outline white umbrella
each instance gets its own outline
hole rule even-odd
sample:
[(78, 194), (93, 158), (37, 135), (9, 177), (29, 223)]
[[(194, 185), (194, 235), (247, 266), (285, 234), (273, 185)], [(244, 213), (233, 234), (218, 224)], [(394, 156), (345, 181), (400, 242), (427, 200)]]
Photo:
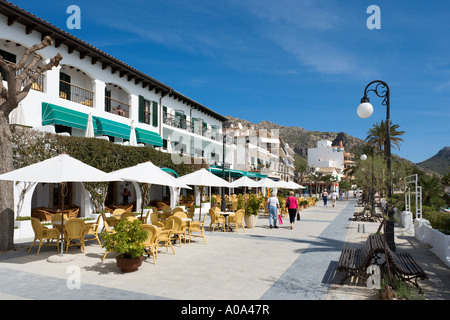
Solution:
[[(127, 181), (131, 181), (143, 183), (150, 185), (154, 184), (172, 187), (180, 188), (184, 188), (191, 189), (190, 187), (180, 181), (164, 171), (149, 161), (130, 167), (111, 172), (110, 171), (110, 175)], [(143, 193), (142, 201), (141, 216), (143, 215), (144, 201), (144, 195)]]
[(129, 145), (132, 146), (137, 146), (137, 140), (135, 128), (134, 124), (134, 120), (132, 120), (131, 125), (130, 137), (129, 141)]
[(290, 181), (286, 183), (287, 187), (287, 188), (292, 189), (305, 189), (305, 187), (296, 183), (292, 181)]
[(264, 178), (258, 181), (259, 187), (274, 188), (279, 188), (280, 186), (277, 182), (271, 179), (267, 178)]
[(92, 114), (90, 112), (89, 114), (87, 124), (86, 130), (85, 133), (85, 137), (92, 138), (95, 136), (93, 122)]
[(256, 181), (251, 179), (246, 176), (244, 176), (230, 183), (235, 187), (260, 187), (260, 184)]
[(10, 122), (11, 124), (26, 125), (25, 118), (25, 112), (24, 114), (22, 103), (19, 103), (18, 107), (15, 108), (10, 114)]
[[(212, 187), (229, 187), (227, 188), (233, 187), (229, 182), (215, 175), (209, 171), (204, 168), (201, 169), (178, 178), (178, 180), (185, 184), (190, 185), (194, 185), (203, 187), (207, 186)], [(201, 220), (201, 204), (200, 209), (199, 220)], [(201, 187), (201, 199), (203, 195), (203, 191)]]
[[(119, 180), (100, 170), (86, 164), (66, 154), (61, 154), (61, 155), (12, 171), (0, 175), (0, 180), (33, 182), (50, 183), (60, 183), (61, 187), (61, 190), (65, 189), (67, 182), (95, 182)], [(63, 221), (64, 197), (62, 197), (62, 203), (61, 207), (62, 215), (61, 219), (62, 231), (61, 257), (63, 254), (63, 249), (64, 227)]]

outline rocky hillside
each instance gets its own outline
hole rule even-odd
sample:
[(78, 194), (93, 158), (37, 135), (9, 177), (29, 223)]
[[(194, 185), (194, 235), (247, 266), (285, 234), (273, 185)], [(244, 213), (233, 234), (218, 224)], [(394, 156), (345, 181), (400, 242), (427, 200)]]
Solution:
[(426, 160), (419, 163), (417, 164), (422, 167), (436, 172), (442, 175), (444, 175), (448, 172), (450, 171), (450, 147), (446, 147), (442, 149), (437, 153), (437, 154), (430, 158)]

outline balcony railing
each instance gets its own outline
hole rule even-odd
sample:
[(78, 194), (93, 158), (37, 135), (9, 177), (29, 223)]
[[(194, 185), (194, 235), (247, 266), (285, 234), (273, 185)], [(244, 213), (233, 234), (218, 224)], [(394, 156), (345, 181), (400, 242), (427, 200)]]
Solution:
[[(31, 89), (42, 92), (44, 92), (45, 75), (41, 74), (40, 74), (37, 80), (37, 81), (32, 84)], [(7, 76), (5, 71), (0, 67), (0, 73), (4, 81), (7, 81)], [(16, 70), (16, 74), (17, 76), (21, 74), (23, 72), (23, 68)], [(25, 85), (28, 80), (28, 77), (24, 80), (23, 85)]]
[(128, 118), (129, 118), (129, 113), (130, 105), (124, 102), (105, 96), (105, 111), (122, 116)]
[(212, 129), (203, 127), (203, 122), (200, 121), (196, 122), (192, 122), (187, 120), (182, 117), (163, 112), (163, 123), (173, 127), (183, 129), (189, 132), (197, 134), (208, 138), (214, 140), (222, 141), (222, 135), (218, 129)]
[(64, 99), (84, 105), (91, 107), (93, 106), (93, 100), (94, 92), (90, 90), (86, 89), (70, 83), (60, 80), (60, 98)]

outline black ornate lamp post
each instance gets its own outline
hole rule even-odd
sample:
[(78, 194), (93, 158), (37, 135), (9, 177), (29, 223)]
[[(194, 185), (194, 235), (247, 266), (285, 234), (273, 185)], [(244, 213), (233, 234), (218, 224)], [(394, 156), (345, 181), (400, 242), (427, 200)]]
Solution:
[[(371, 148), (372, 162), (372, 166), (371, 173), (372, 183), (370, 195), (371, 202), (372, 214), (375, 214), (375, 198), (374, 179), (374, 149), (372, 146), (368, 146)], [(367, 160), (367, 156), (364, 154), (362, 155), (361, 155), (360, 159), (364, 161)]]
[(396, 251), (394, 239), (394, 223), (392, 205), (392, 184), (391, 161), (391, 150), (390, 127), (391, 127), (390, 120), (390, 91), (388, 85), (384, 81), (376, 80), (369, 83), (364, 90), (364, 96), (361, 100), (361, 104), (357, 107), (357, 114), (362, 118), (368, 118), (373, 112), (373, 106), (371, 105), (367, 94), (371, 92), (375, 93), (378, 97), (383, 98), (382, 105), (386, 107), (386, 138), (385, 149), (387, 164), (388, 186), (388, 193), (387, 195), (390, 203), (386, 207), (389, 219), (386, 222), (386, 231), (385, 229), (386, 242), (390, 249)]

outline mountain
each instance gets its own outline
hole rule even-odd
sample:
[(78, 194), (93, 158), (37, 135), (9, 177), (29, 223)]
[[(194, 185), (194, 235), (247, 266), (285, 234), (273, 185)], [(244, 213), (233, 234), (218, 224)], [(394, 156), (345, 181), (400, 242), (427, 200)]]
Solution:
[(264, 129), (270, 130), (275, 129), (279, 130), (279, 135), (297, 154), (306, 159), (307, 159), (307, 149), (317, 147), (317, 142), (321, 140), (327, 140), (332, 141), (333, 146), (338, 145), (341, 140), (344, 147), (347, 152), (352, 152), (353, 149), (362, 146), (365, 142), (362, 140), (349, 135), (343, 132), (338, 133), (332, 132), (309, 131), (299, 127), (291, 127), (281, 126), (269, 121), (265, 120), (255, 124), (248, 121), (230, 116), (225, 116), (228, 120), (224, 125), (224, 127), (229, 127), (233, 123), (236, 127), (239, 122), (245, 127), (254, 127), (255, 130)]
[(430, 158), (424, 161), (417, 163), (418, 165), (422, 167), (436, 172), (442, 175), (444, 175), (448, 172), (450, 171), (450, 147), (444, 147), (444, 148), (440, 150), (437, 154)]

